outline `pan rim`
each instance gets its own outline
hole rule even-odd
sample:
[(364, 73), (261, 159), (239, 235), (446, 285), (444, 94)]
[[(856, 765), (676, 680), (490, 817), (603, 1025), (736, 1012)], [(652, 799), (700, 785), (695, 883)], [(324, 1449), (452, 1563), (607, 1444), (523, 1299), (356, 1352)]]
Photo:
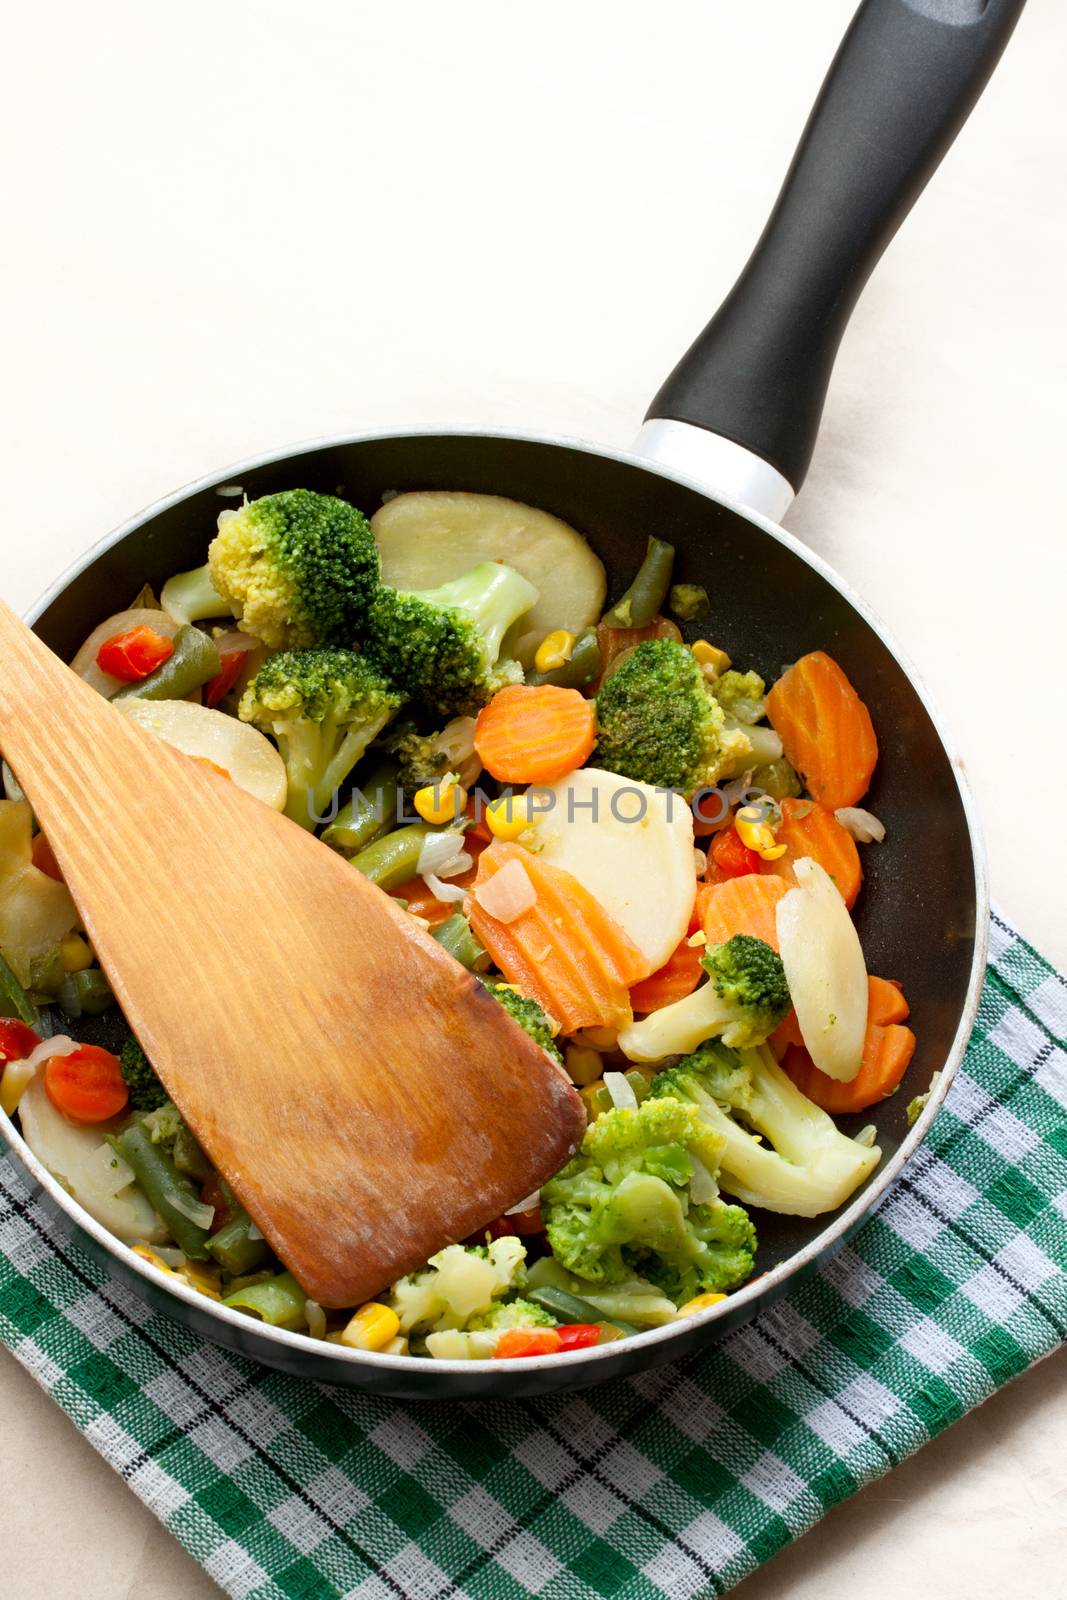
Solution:
[[(959, 1022), (938, 1080), (913, 1128), (867, 1186), (804, 1246), (718, 1304), (692, 1317), (635, 1335), (624, 1343), (626, 1351), (651, 1351), (685, 1332), (710, 1326), (764, 1299), (773, 1301), (789, 1280), (840, 1248), (862, 1220), (877, 1208), (927, 1135), (955, 1077), (974, 1026), (987, 965), (990, 907), (986, 854), (980, 820), (963, 762), (923, 677), (872, 608), (826, 560), (777, 523), (676, 468), (629, 451), (566, 435), (445, 424), (316, 437), (284, 448), (260, 453), (201, 477), (151, 503), (96, 541), (62, 571), (23, 614), (30, 626), (96, 559), (146, 522), (200, 492), (236, 480), (250, 471), (325, 449), (429, 437), (487, 438), (563, 448), (633, 466), (686, 487), (748, 521), (804, 561), (850, 604), (893, 655), (922, 704), (949, 759), (966, 822), (975, 876), (975, 936), (968, 985)], [(9, 1116), (0, 1111), (0, 1135), (32, 1177), (74, 1224), (150, 1288), (163, 1289), (199, 1313), (234, 1328), (245, 1348), (261, 1339), (301, 1356), (314, 1355), (340, 1367), (365, 1365), (382, 1373), (411, 1374), (414, 1367), (428, 1367), (436, 1377), (505, 1377), (507, 1370), (491, 1359), (423, 1361), (419, 1358), (353, 1350), (259, 1322), (213, 1301), (179, 1279), (166, 1277), (93, 1218), (52, 1176), (32, 1152)], [(615, 1362), (623, 1347), (616, 1343), (585, 1350), (525, 1358), (523, 1373), (545, 1370), (574, 1373), (602, 1361)]]

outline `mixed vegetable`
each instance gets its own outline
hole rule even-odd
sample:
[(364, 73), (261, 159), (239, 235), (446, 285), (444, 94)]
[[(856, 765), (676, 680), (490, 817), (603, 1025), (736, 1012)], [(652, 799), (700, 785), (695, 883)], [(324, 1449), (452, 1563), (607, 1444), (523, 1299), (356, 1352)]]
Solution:
[(714, 597), (674, 578), (674, 549), (656, 537), (627, 591), (605, 612), (605, 571), (586, 541), (557, 517), (499, 497), (431, 491), (390, 496), (370, 521), (342, 498), (294, 488), (223, 512), (203, 567), (175, 576), (93, 630), (72, 666), (138, 725), (290, 817), (405, 907), (566, 1072), (587, 1106), (587, 1134), (563, 1170), (472, 1239), (452, 1243), (374, 1302), (339, 1313), (315, 1305), (277, 1258), (177, 1109), (135, 1037), (113, 1052), (76, 1038), (78, 1021), (114, 1005), (54, 856), (8, 768), (0, 824), (0, 1102), (40, 1160), (92, 1216), (162, 1272), (266, 1323), (362, 1350), (453, 1360), (554, 1354), (628, 1337), (718, 1303), (753, 1277), (759, 1211), (815, 1218), (842, 1206), (880, 1162), (873, 1127), (848, 1134), (832, 1118), (861, 1112), (898, 1089), (916, 1047), (900, 985), (869, 974), (850, 912), (862, 886), (861, 850), (885, 837), (881, 822), (861, 807), (879, 754), (869, 713), (839, 665), (818, 649), (788, 667), (770, 688), (709, 638), (683, 639), (714, 614)]

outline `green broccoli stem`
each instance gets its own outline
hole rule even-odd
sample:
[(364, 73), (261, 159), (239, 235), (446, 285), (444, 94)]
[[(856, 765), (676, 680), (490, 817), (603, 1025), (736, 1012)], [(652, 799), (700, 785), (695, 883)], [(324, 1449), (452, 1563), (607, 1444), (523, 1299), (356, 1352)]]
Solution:
[(719, 995), (713, 983), (709, 982), (701, 986), (683, 999), (650, 1014), (639, 1023), (633, 1024), (619, 1035), (619, 1047), (630, 1061), (657, 1062), (668, 1056), (692, 1052), (707, 1039), (720, 1033), (734, 1019), (736, 1012)]
[(110, 1145), (128, 1164), (136, 1181), (180, 1249), (192, 1260), (206, 1261), (210, 1258), (207, 1249), (207, 1230), (192, 1220), (188, 1214), (189, 1207), (200, 1204), (199, 1197), (188, 1178), (179, 1173), (174, 1163), (160, 1146), (154, 1145), (140, 1122), (133, 1122), (119, 1134), (108, 1138)]
[(420, 591), (418, 598), (431, 605), (445, 609), (456, 608), (466, 616), (480, 634), (486, 663), (491, 666), (496, 663), (505, 635), (514, 622), (536, 603), (538, 592), (520, 573), (505, 564), (490, 561), (479, 564), (460, 577), (429, 591)]
[(668, 592), (675, 553), (673, 546), (650, 535), (647, 545), (646, 555), (631, 585), (621, 598), (602, 616), (604, 625), (617, 629), (645, 627), (660, 611)]
[(284, 725), (284, 753), (289, 779), (285, 814), (305, 828), (314, 828), (324, 817), (334, 797), (371, 742), (389, 722), (394, 712), (390, 709), (359, 724), (345, 723), (339, 727), (336, 719), (329, 717), (314, 721), (306, 717), (295, 718)]
[(202, 567), (172, 576), (164, 585), (160, 595), (160, 606), (179, 623), (187, 624), (206, 619), (233, 616), (231, 605), (219, 594), (212, 580), (209, 565), (205, 563)]
[(173, 640), (174, 649), (170, 657), (144, 679), (127, 684), (117, 692), (113, 699), (136, 698), (155, 700), (183, 699), (219, 673), (221, 666), (220, 654), (205, 633), (190, 623), (179, 629)]
[(396, 821), (398, 805), (399, 764), (393, 759), (381, 763), (359, 786), (351, 798), (321, 835), (322, 841), (341, 853), (350, 856), (363, 849), (375, 839), (391, 830)]

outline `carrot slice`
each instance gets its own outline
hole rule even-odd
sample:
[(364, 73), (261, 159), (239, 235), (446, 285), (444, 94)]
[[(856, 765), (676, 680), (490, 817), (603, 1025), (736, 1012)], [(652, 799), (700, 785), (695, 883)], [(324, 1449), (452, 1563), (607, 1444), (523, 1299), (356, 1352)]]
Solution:
[(869, 992), (868, 1025), (874, 1024), (884, 1026), (904, 1022), (911, 1012), (898, 981), (869, 976), (868, 981)]
[(781, 878), (753, 873), (707, 886), (703, 903), (703, 926), (708, 946), (724, 943), (737, 934), (746, 934), (761, 939), (777, 951), (776, 907), (779, 901), (789, 890), (789, 885)]
[(821, 650), (803, 656), (775, 684), (767, 697), (767, 715), (782, 740), (785, 756), (802, 776), (812, 797), (830, 810), (856, 804), (866, 792), (878, 757), (878, 746), (870, 714), (841, 667)]
[(505, 783), (532, 784), (553, 782), (581, 766), (591, 753), (595, 742), (595, 708), (577, 690), (548, 685), (512, 685), (498, 692), (477, 717), (474, 746), (489, 774)]
[(92, 1045), (82, 1045), (67, 1055), (50, 1057), (44, 1068), (44, 1085), (47, 1096), (57, 1110), (73, 1120), (85, 1123), (95, 1123), (108, 1120), (124, 1109), (128, 1100), (128, 1089), (122, 1076), (118, 1058), (102, 1048)]
[(779, 1060), (789, 1046), (803, 1048), (803, 1040), (795, 1008), (791, 1008), (785, 1019), (771, 1035), (768, 1042)]
[(910, 1028), (896, 1024), (885, 1026), (868, 1022), (862, 1062), (857, 1078), (846, 1083), (828, 1077), (816, 1067), (806, 1049), (792, 1045), (785, 1053), (781, 1065), (799, 1089), (824, 1110), (835, 1115), (861, 1111), (883, 1100), (898, 1087), (912, 1058), (916, 1045), (916, 1037)]
[[(648, 975), (648, 960), (598, 902), (570, 873), (550, 865), (513, 843), (496, 839), (479, 857), (474, 893), (466, 903), (472, 929), (506, 979), (541, 1004), (566, 1035), (585, 1027), (622, 1028), (632, 1016), (628, 989)], [(490, 915), (477, 899), (477, 889), (512, 860), (520, 863), (538, 896), (534, 906), (507, 924)]]
[(684, 998), (695, 989), (703, 975), (700, 959), (703, 953), (703, 947), (694, 948), (688, 945), (686, 937), (679, 944), (663, 966), (633, 987), (629, 994), (634, 1013), (646, 1014)]
[(683, 636), (675, 623), (661, 616), (656, 616), (644, 627), (627, 629), (615, 628), (601, 622), (597, 628), (597, 639), (600, 651), (601, 673), (595, 685), (589, 689), (594, 694), (608, 675), (613, 663), (622, 655), (643, 642), (661, 638), (668, 638), (680, 643)]
[(786, 845), (786, 854), (774, 862), (762, 862), (760, 869), (763, 873), (777, 875), (791, 885), (795, 884), (794, 862), (804, 855), (815, 860), (835, 882), (848, 907), (853, 906), (862, 882), (862, 867), (856, 842), (831, 811), (813, 801), (785, 798), (780, 803), (782, 823), (776, 834), (777, 843)]

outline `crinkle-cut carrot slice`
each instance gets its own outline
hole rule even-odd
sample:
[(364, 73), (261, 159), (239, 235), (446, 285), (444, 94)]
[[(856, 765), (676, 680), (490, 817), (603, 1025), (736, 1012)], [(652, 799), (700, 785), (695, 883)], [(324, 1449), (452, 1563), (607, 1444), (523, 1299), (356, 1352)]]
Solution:
[(840, 666), (826, 652), (814, 651), (800, 658), (774, 685), (767, 697), (767, 715), (782, 740), (785, 756), (803, 778), (810, 795), (829, 810), (857, 804), (867, 790), (878, 758), (878, 745), (869, 711)]
[[(648, 975), (648, 960), (598, 902), (569, 872), (548, 864), (516, 844), (497, 839), (480, 855), (474, 889), (467, 903), (471, 928), (507, 980), (538, 1001), (566, 1035), (587, 1027), (621, 1028), (631, 1021), (630, 987)], [(521, 864), (538, 896), (532, 907), (507, 924), (490, 915), (479, 902), (476, 889), (512, 860)]]
[(703, 894), (703, 925), (708, 947), (723, 943), (738, 934), (746, 934), (762, 940), (777, 951), (779, 947), (776, 924), (776, 905), (791, 887), (782, 878), (752, 873), (707, 886)]
[(831, 811), (811, 800), (785, 798), (780, 803), (782, 822), (776, 833), (777, 843), (787, 845), (786, 854), (775, 861), (762, 863), (760, 872), (779, 876), (791, 885), (795, 884), (794, 862), (805, 855), (815, 860), (835, 882), (847, 906), (852, 908), (862, 883), (862, 868), (857, 843)]

